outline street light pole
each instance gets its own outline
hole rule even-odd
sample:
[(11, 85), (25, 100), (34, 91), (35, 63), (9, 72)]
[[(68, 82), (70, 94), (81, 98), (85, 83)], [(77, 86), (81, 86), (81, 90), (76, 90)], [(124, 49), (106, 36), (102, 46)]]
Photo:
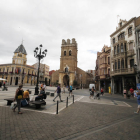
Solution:
[(38, 67), (37, 81), (35, 89), (35, 95), (38, 95), (39, 92), (38, 88), (39, 90), (38, 86), (39, 80), (39, 74), (40, 64), (40, 60), (44, 58), (45, 56), (46, 58), (47, 50), (46, 48), (42, 53), (41, 50), (43, 46), (41, 44), (38, 49), (38, 47), (35, 48), (34, 53), (34, 57), (38, 59), (39, 62)]

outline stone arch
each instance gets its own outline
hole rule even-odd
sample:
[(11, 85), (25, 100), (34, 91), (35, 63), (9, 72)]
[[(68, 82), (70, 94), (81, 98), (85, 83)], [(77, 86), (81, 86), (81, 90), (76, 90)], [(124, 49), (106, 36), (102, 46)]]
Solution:
[(70, 82), (69, 77), (68, 75), (64, 75), (63, 79), (63, 83), (65, 86), (69, 86), (69, 80)]

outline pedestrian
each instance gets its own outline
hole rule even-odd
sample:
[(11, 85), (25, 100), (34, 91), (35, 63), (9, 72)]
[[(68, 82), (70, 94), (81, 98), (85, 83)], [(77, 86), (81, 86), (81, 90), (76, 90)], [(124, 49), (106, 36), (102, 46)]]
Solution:
[(23, 85), (21, 84), (19, 84), (19, 87), (16, 91), (14, 101), (16, 100), (17, 104), (15, 106), (13, 110), (14, 113), (17, 106), (18, 108), (18, 114), (22, 114), (21, 110), (20, 112), (21, 105), (21, 101), (23, 97), (23, 88), (22, 90)]
[(137, 96), (137, 101), (138, 105), (137, 112), (133, 112), (137, 114), (138, 114), (140, 110), (140, 89), (138, 88), (137, 87), (138, 90), (135, 94), (134, 92), (135, 96), (136, 98)]
[(127, 91), (125, 87), (123, 93), (124, 94), (124, 98), (126, 98), (126, 93)]
[(63, 86), (63, 92), (61, 93), (65, 93), (65, 86)]
[(69, 97), (71, 93), (71, 97), (72, 95), (72, 89), (73, 89), (72, 85), (70, 85), (69, 90)]
[(55, 99), (59, 96), (60, 100), (60, 102), (64, 102), (61, 100), (61, 88), (59, 83), (58, 86), (55, 92), (54, 93), (57, 91), (57, 95), (56, 96), (53, 100), (55, 103)]
[(134, 97), (134, 89), (131, 87), (130, 89), (131, 97), (135, 98)]
[(101, 94), (103, 97), (104, 92), (103, 88), (101, 88)]
[(94, 93), (95, 91), (94, 86), (93, 86), (90, 92), (90, 94), (89, 98), (93, 97), (92, 98), (93, 100)]
[(45, 90), (46, 88), (47, 90), (46, 85), (46, 84), (43, 84), (44, 92)]
[(23, 95), (23, 99), (27, 99), (25, 100), (29, 101), (29, 97), (30, 99), (29, 94), (29, 89), (25, 90), (27, 91), (24, 91)]

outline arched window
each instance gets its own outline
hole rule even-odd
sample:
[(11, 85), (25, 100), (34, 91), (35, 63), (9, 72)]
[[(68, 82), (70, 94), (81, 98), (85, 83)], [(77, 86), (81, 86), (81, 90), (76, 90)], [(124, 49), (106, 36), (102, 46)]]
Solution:
[(66, 51), (64, 51), (64, 56), (66, 56)]
[(123, 45), (123, 43), (121, 43), (121, 52), (124, 52)]
[(66, 66), (65, 71), (66, 72), (68, 72), (68, 68)]
[(119, 49), (119, 45), (117, 45), (117, 51), (118, 55), (120, 51)]
[(71, 56), (71, 49), (69, 52), (69, 56)]
[(115, 61), (115, 69), (117, 69), (117, 61)]
[(120, 58), (118, 61), (118, 69), (120, 69)]
[(124, 66), (124, 59), (122, 59), (121, 62), (121, 67), (123, 70)]

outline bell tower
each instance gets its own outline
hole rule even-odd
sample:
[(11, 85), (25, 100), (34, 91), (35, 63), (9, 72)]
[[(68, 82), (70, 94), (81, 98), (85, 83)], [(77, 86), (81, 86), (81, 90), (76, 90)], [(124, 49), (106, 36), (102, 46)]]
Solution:
[(26, 65), (27, 60), (26, 56), (27, 54), (25, 49), (23, 45), (21, 44), (14, 52), (14, 54), (12, 62), (13, 64), (17, 64)]
[(78, 49), (77, 48), (77, 44), (74, 38), (73, 38), (71, 42), (70, 39), (67, 39), (67, 41), (63, 40), (65, 39), (62, 40), (61, 49), (60, 66), (59, 75), (59, 82), (63, 87), (63, 85), (67, 86), (72, 85), (75, 78), (75, 74), (77, 69), (77, 53)]

